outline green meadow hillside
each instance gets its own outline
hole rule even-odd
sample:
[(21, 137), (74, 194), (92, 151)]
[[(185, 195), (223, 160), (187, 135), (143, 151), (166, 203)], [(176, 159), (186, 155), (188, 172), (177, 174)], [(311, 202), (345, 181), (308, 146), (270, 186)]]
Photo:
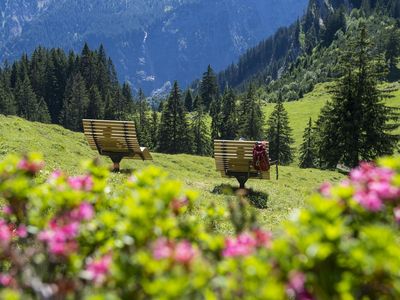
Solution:
[[(91, 150), (87, 144), (83, 134), (71, 132), (59, 126), (30, 122), (17, 117), (7, 117), (0, 114), (0, 159), (10, 153), (24, 153), (32, 151), (43, 153), (46, 162), (45, 175), (56, 169), (62, 169), (72, 175), (81, 172), (80, 161), (98, 157), (97, 153)], [(303, 206), (305, 200), (315, 189), (321, 183), (325, 181), (339, 181), (343, 176), (335, 172), (315, 170), (314, 169), (304, 170), (290, 166), (288, 167), (280, 167), (280, 179), (268, 181), (253, 180), (248, 182), (247, 186), (255, 191), (250, 200), (256, 211), (260, 222), (267, 228), (273, 228), (287, 218), (292, 210)], [(201, 215), (205, 213), (210, 205), (214, 205), (218, 208), (227, 205), (228, 201), (236, 201), (235, 197), (222, 194), (222, 185), (238, 186), (236, 180), (222, 179), (215, 170), (213, 158), (184, 155), (169, 155), (153, 153), (154, 162), (145, 162), (124, 160), (122, 164), (123, 173), (113, 175), (110, 185), (114, 186), (126, 178), (131, 171), (154, 165), (168, 171), (171, 177), (180, 181), (188, 188), (197, 192), (199, 196), (195, 208), (195, 212)], [(221, 223), (217, 229), (223, 231), (231, 231), (226, 223)], [(103, 163), (111, 164), (107, 158), (102, 158)], [(274, 170), (271, 178), (275, 178)]]
[[(304, 130), (310, 117), (311, 117), (313, 121), (317, 120), (321, 110), (327, 101), (331, 99), (331, 96), (328, 91), (330, 83), (317, 84), (313, 91), (307, 94), (299, 101), (285, 102), (284, 105), (289, 115), (290, 125), (293, 130), (293, 135), (295, 142), (296, 151), (300, 146)], [(385, 101), (388, 106), (400, 108), (400, 82), (395, 82), (393, 83), (386, 83), (381, 86), (382, 90), (390, 91), (390, 98), (386, 99)], [(267, 119), (273, 110), (275, 104), (269, 102), (264, 108), (264, 112)], [(400, 133), (399, 129), (397, 133)]]

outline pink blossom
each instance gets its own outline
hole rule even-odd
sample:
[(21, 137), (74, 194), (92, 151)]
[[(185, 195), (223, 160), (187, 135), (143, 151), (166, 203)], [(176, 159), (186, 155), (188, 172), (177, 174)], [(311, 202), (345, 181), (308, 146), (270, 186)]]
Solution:
[(267, 248), (270, 246), (272, 238), (272, 233), (261, 229), (257, 229), (253, 231), (253, 233), (255, 237), (257, 245), (257, 247), (263, 247)]
[(61, 224), (57, 224), (56, 220), (51, 220), (49, 224), (49, 229), (43, 231), (39, 233), (38, 238), (41, 242), (42, 241), (47, 244), (50, 253), (60, 256), (67, 256), (77, 250), (77, 244), (75, 240), (78, 234), (79, 228), (79, 223), (74, 221), (75, 222)]
[(400, 207), (396, 207), (395, 209), (394, 207), (394, 214), (396, 222), (400, 224)]
[(97, 284), (104, 282), (108, 273), (109, 273), (110, 266), (112, 262), (112, 256), (110, 255), (105, 255), (105, 256), (95, 261), (91, 261), (91, 262), (87, 264), (86, 270), (89, 276), (89, 278)]
[(254, 237), (246, 233), (243, 233), (236, 238), (227, 238), (225, 242), (225, 248), (223, 251), (223, 256), (226, 257), (230, 257), (245, 256), (249, 255), (253, 253), (257, 244), (257, 242)]
[(41, 170), (44, 166), (44, 162), (40, 161), (30, 161), (26, 159), (22, 159), (18, 164), (17, 167), (18, 169), (23, 170), (32, 174), (35, 174)]
[(93, 187), (94, 183), (92, 177), (88, 175), (86, 175), (84, 176), (69, 177), (68, 179), (68, 183), (72, 189), (76, 190), (91, 191)]
[(16, 231), (17, 236), (21, 238), (26, 238), (28, 236), (28, 232), (26, 226), (22, 224), (22, 225), (19, 226)]
[(383, 208), (383, 203), (376, 193), (373, 193), (369, 192), (369, 193), (362, 191), (360, 191), (356, 193), (355, 198), (363, 207), (370, 211), (375, 212), (379, 211)]
[(153, 256), (156, 260), (160, 260), (165, 259), (172, 257), (173, 253), (173, 245), (168, 240), (164, 238), (160, 238), (154, 243), (153, 248)]
[(368, 189), (372, 192), (376, 193), (381, 199), (388, 200), (396, 200), (400, 195), (400, 189), (397, 188), (391, 185), (389, 182), (385, 181), (380, 181), (378, 182), (374, 182), (370, 183)]
[(3, 220), (0, 220), (0, 244), (3, 245), (7, 246), (12, 238), (12, 232), (9, 225)]
[(189, 202), (189, 201), (186, 197), (182, 199), (175, 199), (171, 202), (171, 206), (172, 210), (175, 214), (180, 214), (178, 213), (182, 210), (181, 209), (187, 206)]
[(48, 244), (49, 250), (49, 252), (57, 256), (67, 256), (76, 251), (78, 247), (77, 242), (72, 240), (68, 241), (57, 241), (53, 240)]
[(191, 262), (195, 255), (195, 251), (192, 246), (188, 241), (182, 241), (176, 245), (174, 253), (174, 260), (178, 262), (178, 263), (187, 264)]
[(13, 212), (11, 206), (7, 205), (3, 207), (3, 213), (7, 215), (11, 215)]
[(300, 272), (291, 272), (289, 281), (287, 285), (287, 292), (290, 297), (293, 298), (297, 300), (310, 300), (314, 299), (311, 294), (307, 291), (305, 287), (306, 277), (304, 273)]
[(90, 203), (86, 202), (82, 202), (79, 206), (78, 208), (74, 209), (71, 213), (71, 218), (72, 218), (78, 221), (87, 220), (88, 220), (92, 219), (94, 215), (94, 211), (93, 207)]
[(322, 196), (326, 197), (330, 197), (331, 195), (332, 184), (328, 182), (323, 183), (320, 187), (319, 190), (319, 192), (320, 192)]
[(8, 274), (2, 273), (4, 274), (0, 274), (0, 285), (6, 287), (10, 286), (12, 284), (13, 278)]

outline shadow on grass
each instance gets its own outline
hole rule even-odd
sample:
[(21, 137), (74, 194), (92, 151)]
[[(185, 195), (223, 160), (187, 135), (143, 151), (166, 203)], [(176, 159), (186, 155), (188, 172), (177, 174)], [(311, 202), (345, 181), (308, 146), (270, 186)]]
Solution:
[[(250, 204), (259, 209), (266, 209), (268, 208), (268, 204), (269, 194), (257, 191), (255, 191), (251, 189), (246, 189), (246, 194), (245, 198), (250, 202)], [(220, 184), (222, 185), (215, 186), (212, 192), (214, 194), (230, 196), (235, 196), (240, 189), (239, 187), (234, 186), (226, 184)]]

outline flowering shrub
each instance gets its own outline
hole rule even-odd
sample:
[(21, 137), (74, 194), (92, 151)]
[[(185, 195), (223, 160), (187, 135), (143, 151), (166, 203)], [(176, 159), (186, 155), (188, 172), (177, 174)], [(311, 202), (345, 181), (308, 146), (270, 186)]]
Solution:
[[(0, 299), (147, 299), (151, 298), (172, 299), (393, 299), (400, 298), (400, 255), (399, 232), (400, 210), (400, 159), (384, 159), (378, 165), (364, 164), (352, 171), (348, 179), (335, 187), (325, 183), (310, 200), (306, 209), (300, 210), (274, 235), (260, 228), (252, 215), (248, 214), (243, 195), (239, 195), (238, 205), (230, 204), (228, 214), (210, 206), (205, 216), (198, 216), (193, 210), (194, 193), (183, 190), (180, 183), (169, 179), (165, 173), (153, 167), (134, 174), (123, 184), (111, 189), (109, 185), (109, 172), (94, 162), (86, 163), (87, 174), (72, 177), (57, 170), (44, 179), (41, 171), (44, 165), (39, 155), (32, 155), (22, 158), (12, 155), (0, 164), (0, 201), (2, 208), (0, 216)], [(212, 225), (229, 214), (236, 234), (227, 236), (214, 232)]]

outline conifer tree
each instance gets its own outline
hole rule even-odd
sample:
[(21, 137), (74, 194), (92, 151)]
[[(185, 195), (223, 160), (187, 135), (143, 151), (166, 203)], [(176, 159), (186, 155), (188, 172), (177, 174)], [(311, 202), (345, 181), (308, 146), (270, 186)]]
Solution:
[(89, 93), (89, 102), (87, 114), (87, 117), (91, 119), (104, 119), (105, 110), (105, 106), (102, 99), (99, 91), (96, 85), (94, 85), (90, 88)]
[[(220, 113), (221, 111), (221, 102), (219, 98), (214, 98), (210, 106), (211, 126), (211, 138), (212, 140), (219, 139), (220, 137), (221, 117)], [(200, 106), (203, 106), (201, 99), (203, 98), (199, 98), (196, 102), (196, 108)]]
[(161, 117), (161, 121), (159, 131), (159, 145), (158, 149), (160, 152), (173, 154), (182, 153), (192, 153), (192, 142), (183, 102), (181, 98), (181, 92), (177, 82), (175, 81), (169, 97), (165, 103)]
[(63, 102), (63, 106), (60, 120), (62, 125), (67, 128), (76, 131), (82, 130), (82, 119), (85, 117), (89, 103), (89, 99), (86, 91), (85, 82), (80, 73), (71, 76), (68, 80), (64, 97)]
[(138, 98), (137, 102), (138, 116), (136, 120), (138, 137), (140, 144), (147, 145), (151, 144), (150, 132), (150, 128), (148, 118), (149, 109), (149, 105), (145, 96), (142, 89), (139, 90)]
[(14, 95), (6, 85), (0, 81), (0, 114), (7, 115), (16, 115), (17, 113), (17, 106), (16, 104)]
[(156, 110), (153, 110), (151, 115), (150, 134), (150, 141), (149, 148), (153, 150), (157, 149), (158, 143), (158, 139), (159, 121), (158, 114)]
[(320, 117), (321, 128), (319, 142), (320, 140), (321, 158), (328, 167), (335, 167), (337, 163), (342, 163), (350, 167), (358, 166), (360, 160), (371, 160), (379, 156), (392, 154), (395, 146), (398, 141), (398, 136), (393, 134), (393, 130), (399, 126), (396, 122), (397, 115), (393, 109), (386, 107), (382, 101), (383, 94), (378, 90), (378, 81), (382, 74), (378, 71), (382, 69), (376, 62), (378, 61), (373, 52), (365, 24), (361, 24), (357, 35), (349, 40), (340, 58), (340, 64), (342, 77), (337, 80), (332, 90), (333, 100), (327, 104)]
[(203, 104), (199, 95), (196, 95), (196, 97), (194, 99), (192, 107), (194, 108), (198, 106), (199, 104), (197, 103), (199, 103), (204, 106), (204, 104)]
[(235, 139), (237, 135), (238, 127), (237, 121), (236, 104), (236, 97), (232, 89), (227, 87), (222, 98), (221, 116), (220, 133), (222, 139), (231, 140)]
[(210, 135), (205, 116), (204, 112), (204, 108), (200, 100), (199, 102), (198, 100), (197, 105), (194, 109), (192, 123), (193, 149), (193, 153), (197, 155), (203, 156), (207, 156), (211, 155), (212, 149), (211, 151)]
[(217, 78), (213, 70), (210, 65), (209, 65), (206, 72), (203, 75), (200, 86), (200, 97), (201, 95), (203, 105), (205, 106), (208, 111), (210, 107), (213, 100), (217, 99), (219, 95)]
[(46, 106), (44, 102), (40, 100), (40, 103), (32, 89), (28, 76), (26, 75), (23, 81), (17, 79), (15, 94), (15, 100), (17, 104), (17, 112), (19, 116), (31, 121), (40, 121), (45, 122), (49, 120), (48, 111)]
[(38, 102), (37, 107), (37, 111), (35, 121), (41, 122), (44, 123), (51, 123), (51, 119), (47, 105), (43, 98), (41, 97)]
[(293, 161), (293, 153), (292, 145), (294, 141), (292, 137), (292, 130), (289, 125), (288, 115), (283, 105), (281, 97), (279, 97), (274, 109), (267, 123), (268, 127), (267, 132), (267, 138), (269, 142), (269, 146), (270, 156), (271, 160), (277, 160), (279, 164), (286, 165)]
[(192, 92), (188, 89), (185, 95), (185, 107), (188, 112), (191, 112), (195, 107), (193, 105), (193, 99)]
[(316, 157), (315, 152), (315, 147), (313, 139), (312, 123), (312, 119), (310, 117), (308, 125), (305, 129), (303, 136), (303, 142), (300, 149), (300, 162), (299, 164), (300, 168), (314, 168), (315, 166)]
[(240, 105), (239, 126), (239, 136), (245, 138), (249, 140), (261, 140), (263, 137), (263, 130), (264, 118), (261, 110), (261, 106), (260, 102), (256, 97), (256, 91), (254, 85), (251, 83), (246, 94), (242, 100)]

